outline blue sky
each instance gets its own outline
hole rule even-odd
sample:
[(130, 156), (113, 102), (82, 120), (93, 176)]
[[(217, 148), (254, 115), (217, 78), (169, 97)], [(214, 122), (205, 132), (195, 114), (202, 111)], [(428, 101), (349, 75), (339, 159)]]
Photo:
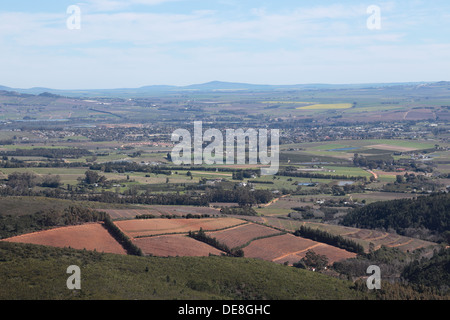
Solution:
[[(423, 1), (344, 1), (340, 2), (324, 0), (313, 1), (195, 0), (53, 0), (2, 0), (0, 4), (0, 85), (19, 88), (44, 87), (65, 89), (126, 88), (162, 84), (185, 85), (216, 80), (262, 84), (346, 83), (429, 81), (450, 80), (450, 2), (441, 0)], [(65, 22), (72, 16), (66, 12), (70, 5), (77, 5), (81, 11), (80, 29), (70, 30)], [(366, 11), (373, 4), (380, 9), (380, 29), (371, 30), (366, 26), (371, 14)]]

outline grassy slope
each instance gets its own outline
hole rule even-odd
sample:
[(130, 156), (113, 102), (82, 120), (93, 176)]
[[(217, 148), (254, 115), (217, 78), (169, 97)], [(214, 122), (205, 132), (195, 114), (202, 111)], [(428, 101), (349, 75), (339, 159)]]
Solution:
[[(126, 256), (31, 245), (0, 242), (0, 299), (44, 299), (48, 300), (63, 299), (144, 299), (148, 300), (157, 299), (264, 299), (277, 300), (300, 299), (360, 299), (362, 293), (351, 288), (352, 283), (340, 280), (316, 273), (263, 261), (243, 258), (211, 257), (194, 258), (190, 257), (165, 258)], [(81, 290), (68, 290), (65, 283), (70, 275), (65, 271), (69, 265), (78, 265), (81, 269)]]
[(76, 201), (43, 197), (13, 196), (7, 197), (0, 197), (0, 215), (11, 215), (13, 216), (18, 215), (33, 214), (41, 210), (47, 210), (51, 209), (58, 210), (63, 210), (72, 206), (78, 206), (98, 209), (113, 208), (121, 208), (134, 207), (118, 204), (107, 204), (98, 202), (80, 201)]

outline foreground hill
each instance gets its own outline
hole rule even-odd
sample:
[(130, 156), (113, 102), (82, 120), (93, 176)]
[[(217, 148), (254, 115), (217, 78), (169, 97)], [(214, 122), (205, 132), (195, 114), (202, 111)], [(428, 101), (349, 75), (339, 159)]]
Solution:
[(355, 210), (346, 215), (342, 222), (343, 225), (352, 227), (374, 229), (393, 230), (402, 235), (417, 237), (428, 240), (428, 238), (439, 241), (449, 241), (450, 237), (449, 229), (450, 217), (450, 193), (434, 194), (428, 196), (420, 196), (414, 199), (400, 199), (388, 201), (382, 201), (376, 202)]
[[(78, 250), (66, 248), (55, 248), (26, 244), (0, 242), (0, 271), (2, 287), (0, 291), (0, 299), (160, 299), (266, 299), (273, 300), (306, 299), (361, 299), (370, 297), (367, 291), (356, 290), (352, 282), (340, 280), (322, 274), (254, 259), (221, 257), (221, 256), (164, 258), (128, 256)], [(69, 265), (78, 265), (81, 270), (81, 290), (68, 290), (65, 284), (69, 275), (66, 271)]]

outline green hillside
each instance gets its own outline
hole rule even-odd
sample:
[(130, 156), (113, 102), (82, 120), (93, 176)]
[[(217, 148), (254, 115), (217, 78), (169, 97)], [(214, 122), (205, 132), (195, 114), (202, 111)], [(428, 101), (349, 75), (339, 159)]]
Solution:
[[(264, 261), (242, 258), (216, 257), (186, 257), (166, 258), (125, 256), (95, 252), (82, 251), (66, 248), (65, 249), (23, 244), (15, 244), (0, 241), (0, 299), (43, 299), (47, 300), (88, 299), (124, 299), (128, 300), (141, 299), (149, 300), (158, 299), (170, 300), (175, 299), (197, 300), (210, 299), (266, 299), (273, 300), (306, 299), (310, 300), (321, 299), (360, 299), (367, 297), (368, 293), (354, 289), (353, 283), (313, 272)], [(81, 270), (81, 290), (69, 290), (65, 284), (69, 276), (66, 272), (69, 265), (78, 265)]]
[(414, 199), (400, 199), (388, 201), (381, 201), (373, 203), (361, 208), (355, 209), (344, 217), (342, 224), (346, 226), (352, 226), (360, 228), (394, 230), (400, 234), (414, 236), (413, 231), (417, 230), (417, 237), (421, 237), (434, 235), (436, 241), (449, 241), (450, 235), (449, 229), (450, 213), (450, 193), (438, 193), (427, 196), (420, 196)]

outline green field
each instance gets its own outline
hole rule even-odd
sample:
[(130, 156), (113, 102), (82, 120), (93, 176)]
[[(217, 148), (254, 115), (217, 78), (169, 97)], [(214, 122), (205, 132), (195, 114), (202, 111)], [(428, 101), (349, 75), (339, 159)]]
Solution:
[(353, 105), (349, 103), (338, 103), (334, 104), (316, 104), (308, 106), (295, 108), (298, 110), (328, 110), (347, 109), (352, 108)]

